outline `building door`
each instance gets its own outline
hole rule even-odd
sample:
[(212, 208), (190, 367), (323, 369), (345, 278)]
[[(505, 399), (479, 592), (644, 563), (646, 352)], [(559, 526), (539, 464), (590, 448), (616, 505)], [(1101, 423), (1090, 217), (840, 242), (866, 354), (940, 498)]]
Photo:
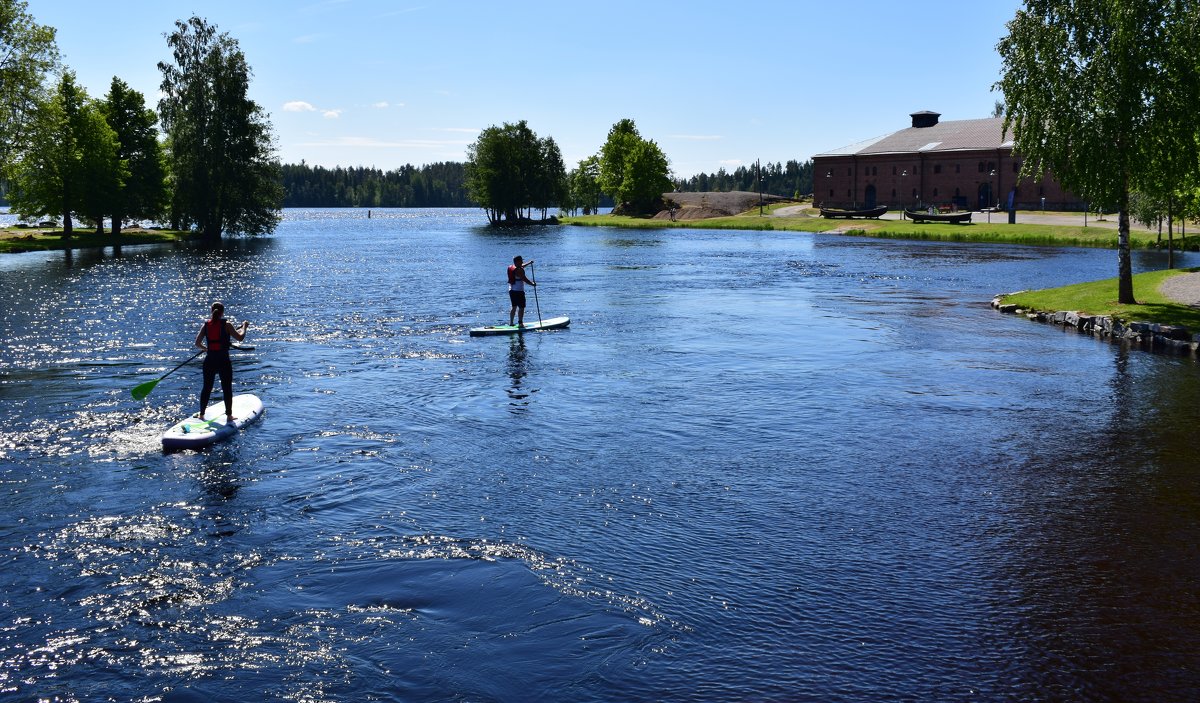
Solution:
[(991, 192), (991, 184), (986, 182), (979, 185), (978, 196), (978, 208), (981, 209), (991, 207), (993, 204), (993, 200)]
[(876, 207), (877, 199), (876, 188), (874, 184), (869, 184), (865, 190), (865, 208), (869, 209)]

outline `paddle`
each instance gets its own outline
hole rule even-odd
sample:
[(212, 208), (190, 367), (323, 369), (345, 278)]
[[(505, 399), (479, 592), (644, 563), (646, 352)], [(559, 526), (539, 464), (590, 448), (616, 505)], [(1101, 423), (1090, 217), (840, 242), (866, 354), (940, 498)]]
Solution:
[(531, 279), (534, 285), (535, 303), (539, 320), (539, 328), (542, 323), (542, 319), (540, 311), (540, 304), (538, 300), (536, 281), (536, 275), (534, 269), (533, 263), (531, 260), (530, 265)]
[[(168, 376), (206, 352), (206, 350), (201, 350), (188, 359), (175, 367), (162, 376), (155, 380), (140, 384), (131, 390), (132, 397), (136, 400), (143, 400), (154, 389), (157, 384)], [(236, 349), (246, 351), (252, 351), (256, 348), (252, 346), (240, 346), (231, 344), (230, 347)]]
[(177, 370), (201, 355), (207, 350), (201, 350), (156, 380), (151, 381), (140, 384), (131, 390), (132, 397), (136, 400), (143, 400), (154, 388), (158, 383)]

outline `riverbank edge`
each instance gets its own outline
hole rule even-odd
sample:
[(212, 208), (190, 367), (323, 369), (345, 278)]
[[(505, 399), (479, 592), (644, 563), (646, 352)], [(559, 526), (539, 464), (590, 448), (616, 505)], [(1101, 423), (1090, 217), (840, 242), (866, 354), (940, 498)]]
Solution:
[[(832, 234), (881, 239), (987, 244), (1010, 244), (1030, 246), (1052, 246), (1118, 249), (1117, 231), (1072, 225), (1032, 224), (1011, 225), (1006, 222), (974, 222), (969, 225), (923, 224), (895, 220), (857, 221), (850, 223), (811, 217), (760, 216), (752, 213), (695, 220), (669, 220), (608, 215), (566, 216), (560, 222), (563, 226), (625, 228), (630, 229), (702, 229), (764, 231), (790, 231), (814, 234)], [(1130, 230), (1130, 249), (1166, 249), (1169, 243), (1165, 241), (1159, 242), (1156, 233), (1147, 230)], [(1200, 251), (1200, 240), (1193, 236), (1172, 242), (1176, 251)]]
[(1129, 321), (1110, 315), (1095, 315), (1074, 311), (1043, 311), (1023, 308), (1015, 304), (1003, 302), (1006, 298), (1029, 291), (1019, 291), (1011, 293), (996, 295), (991, 302), (991, 307), (1004, 314), (1024, 315), (1029, 320), (1049, 324), (1059, 325), (1066, 329), (1073, 329), (1078, 333), (1148, 351), (1200, 358), (1200, 334), (1193, 334), (1187, 327), (1142, 321)]
[(0, 254), (13, 254), (46, 251), (70, 251), (169, 243), (187, 240), (195, 236), (193, 232), (185, 230), (143, 230), (139, 229), (124, 231), (115, 239), (111, 233), (99, 234), (93, 231), (77, 231), (68, 238), (64, 238), (61, 230), (54, 231), (14, 229), (5, 228), (0, 230)]

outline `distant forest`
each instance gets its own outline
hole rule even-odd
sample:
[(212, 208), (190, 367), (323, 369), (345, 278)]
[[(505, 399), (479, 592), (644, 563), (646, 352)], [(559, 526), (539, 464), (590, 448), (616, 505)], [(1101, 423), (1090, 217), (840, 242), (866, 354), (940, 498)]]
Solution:
[[(477, 207), (468, 197), (465, 182), (465, 163), (443, 162), (417, 167), (410, 165), (391, 171), (362, 167), (331, 169), (302, 163), (282, 165), (285, 207)], [(763, 164), (761, 169), (766, 193), (788, 197), (812, 194), (813, 188), (813, 162), (789, 160), (785, 163)], [(718, 192), (739, 191), (758, 192), (755, 166), (740, 166), (730, 173), (721, 168), (716, 174), (699, 174), (686, 178), (672, 178), (675, 189), (682, 192)], [(4, 204), (6, 185), (0, 181), (0, 204)], [(606, 197), (604, 205), (611, 206), (611, 199)]]
[[(801, 163), (791, 159), (786, 164), (774, 163), (761, 164), (762, 192), (785, 197), (796, 197), (807, 196), (813, 194), (813, 165), (810, 159)], [(731, 173), (721, 169), (715, 174), (699, 174), (686, 179), (672, 178), (676, 190), (683, 192), (725, 192), (736, 191), (759, 192), (757, 181), (761, 170), (755, 166), (740, 166)]]
[(303, 161), (299, 164), (284, 164), (282, 168), (285, 207), (470, 207), (475, 205), (468, 199), (465, 181), (465, 163), (441, 162), (418, 167), (410, 165), (386, 172), (376, 168), (356, 167), (347, 168), (337, 167), (330, 169), (319, 166), (309, 166)]
[[(477, 207), (468, 197), (465, 182), (465, 163), (441, 162), (419, 167), (409, 165), (387, 172), (376, 168), (358, 167), (353, 168), (312, 166), (303, 163), (282, 165), (285, 207)], [(764, 192), (785, 197), (799, 197), (813, 192), (813, 162), (789, 160), (786, 164), (775, 162), (761, 165)], [(675, 189), (682, 192), (758, 191), (756, 166), (741, 166), (730, 173), (721, 168), (716, 174), (702, 174), (672, 180)], [(611, 206), (611, 199), (606, 196), (602, 205)]]
[[(284, 207), (477, 207), (468, 197), (465, 182), (465, 163), (441, 162), (419, 167), (409, 165), (387, 172), (377, 168), (357, 167), (352, 168), (311, 166), (302, 161), (298, 164), (283, 164)], [(762, 164), (764, 192), (785, 197), (808, 195), (813, 191), (813, 162), (789, 160), (785, 163)], [(755, 166), (740, 166), (730, 173), (721, 168), (714, 174), (701, 173), (690, 177), (671, 179), (675, 189), (682, 192), (699, 192), (758, 191)], [(0, 180), (0, 204), (4, 204), (5, 184)], [(611, 198), (605, 197), (602, 205), (612, 206)]]

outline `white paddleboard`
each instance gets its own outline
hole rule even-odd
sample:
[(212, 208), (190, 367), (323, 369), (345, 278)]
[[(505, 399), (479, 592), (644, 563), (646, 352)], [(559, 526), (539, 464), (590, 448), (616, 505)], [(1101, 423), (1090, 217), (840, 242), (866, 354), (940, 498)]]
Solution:
[(167, 430), (161, 437), (163, 449), (180, 449), (204, 447), (231, 436), (243, 427), (254, 422), (262, 415), (264, 408), (262, 401), (256, 396), (251, 394), (239, 394), (232, 398), (233, 413), (235, 420), (231, 423), (226, 422), (225, 406), (222, 400), (208, 407), (204, 413), (205, 421), (195, 416), (184, 419)]
[(570, 317), (557, 317), (549, 318), (539, 321), (531, 321), (527, 319), (524, 325), (501, 325), (486, 327), (473, 328), (469, 331), (471, 336), (505, 335), (534, 331), (566, 328), (570, 322)]

